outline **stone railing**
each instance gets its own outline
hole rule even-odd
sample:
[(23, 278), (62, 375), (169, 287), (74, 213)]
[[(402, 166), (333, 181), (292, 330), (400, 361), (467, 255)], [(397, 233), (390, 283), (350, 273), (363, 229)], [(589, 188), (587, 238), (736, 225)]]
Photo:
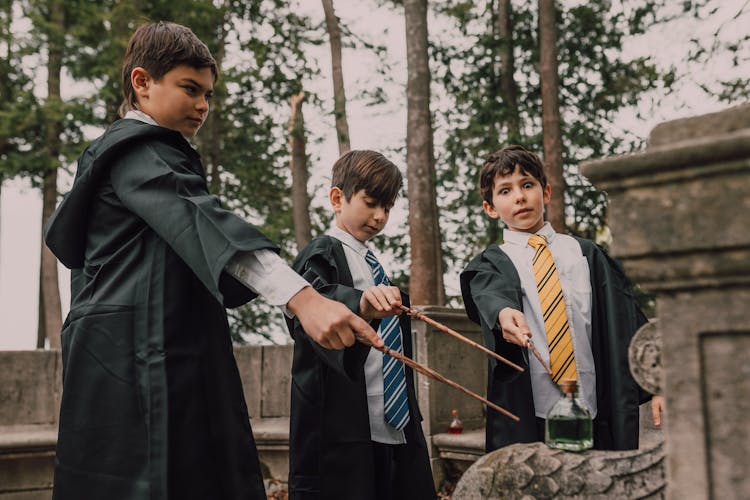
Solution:
[(55, 447), (57, 439), (57, 421), (61, 372), (61, 362), (59, 351), (41, 351), (0, 351), (0, 440), (0, 499), (36, 500), (49, 499), (51, 495)]
[[(59, 351), (0, 351), (0, 458), (0, 500), (49, 500), (51, 496), (61, 381), (61, 360)], [(288, 469), (288, 446), (290, 373), (292, 350), (291, 346), (247, 346), (235, 348), (235, 354), (242, 379), (252, 425), (265, 477), (286, 480)]]

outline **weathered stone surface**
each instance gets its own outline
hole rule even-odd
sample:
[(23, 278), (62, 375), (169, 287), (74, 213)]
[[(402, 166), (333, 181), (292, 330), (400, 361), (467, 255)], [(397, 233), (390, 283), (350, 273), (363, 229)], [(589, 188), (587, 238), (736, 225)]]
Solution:
[(750, 105), (743, 105), (724, 112), (667, 124), (654, 130), (650, 148), (642, 153), (590, 162), (582, 167), (584, 173), (596, 186), (609, 192), (610, 225), (614, 239), (612, 250), (633, 280), (656, 295), (656, 307), (662, 339), (663, 387), (667, 403), (666, 447), (667, 495), (670, 499), (697, 498), (750, 499), (750, 431), (747, 424), (750, 396), (750, 363), (746, 354), (750, 346), (750, 230)]
[(262, 365), (262, 347), (258, 346), (238, 346), (234, 348), (234, 354), (237, 364), (239, 373), (242, 381), (244, 396), (251, 418), (261, 418), (261, 391), (262, 381), (261, 377)]
[(261, 399), (261, 417), (266, 418), (288, 417), (290, 412), (291, 371), (293, 351), (293, 345), (284, 345), (282, 346), (263, 346), (262, 388)]
[(541, 443), (517, 444), (500, 449), (484, 456), (465, 472), (457, 485), (453, 495), (453, 500), (485, 499), (566, 498), (589, 499), (620, 498), (634, 499), (653, 498), (663, 498), (665, 483), (663, 444), (659, 442), (639, 450), (614, 452), (595, 450), (577, 453), (554, 450)]
[(60, 351), (12, 351), (0, 352), (0, 367), (2, 367), (2, 377), (0, 385), (0, 426), (7, 425), (51, 424), (57, 421), (59, 389), (61, 383), (59, 378), (60, 362)]
[[(478, 350), (419, 320), (412, 320), (415, 360), (426, 365), (480, 395), (484, 395), (486, 391), (486, 378), (487, 356)], [(451, 420), (451, 409), (457, 409), (465, 430), (478, 429), (484, 427), (484, 408), (481, 403), (448, 386), (420, 374), (416, 374), (416, 381), (420, 410), (425, 420), (424, 426), (428, 435), (445, 432)], [(425, 306), (417, 308), (427, 316), (453, 329), (472, 340), (483, 345), (482, 333), (478, 326), (470, 321), (463, 310), (433, 306)]]
[[(455, 456), (444, 460), (440, 458), (440, 451), (432, 442), (432, 436), (445, 433), (451, 420), (451, 409), (458, 409), (465, 431), (483, 429), (485, 418), (483, 405), (453, 388), (420, 374), (415, 374), (415, 380), (418, 403), (423, 418), (422, 426), (430, 451), (432, 472), (436, 484), (465, 470), (468, 455), (474, 454), (473, 439), (469, 446), (470, 451), (456, 460)], [(419, 320), (412, 320), (414, 359), (420, 363), (424, 364), (478, 394), (486, 395), (487, 356), (479, 351)], [(464, 310), (433, 306), (419, 306), (419, 310), (431, 318), (449, 327), (476, 342), (483, 344), (482, 333), (478, 326), (469, 320)]]
[(750, 128), (750, 104), (744, 104), (720, 112), (707, 114), (700, 116), (675, 120), (659, 124), (651, 131), (648, 142), (649, 148), (672, 144), (688, 140), (698, 139), (710, 136), (723, 135), (739, 130)]
[[(0, 456), (0, 500), (50, 500), (53, 475), (54, 455), (57, 438), (57, 422), (60, 388), (60, 351), (0, 351)], [(252, 422), (261, 462), (267, 478), (286, 479), (288, 468), (289, 389), (288, 384), (291, 365), (291, 346), (272, 347), (247, 346), (235, 348), (235, 355), (250, 413), (254, 418)], [(266, 410), (280, 415), (275, 418), (261, 419), (261, 394), (270, 394), (274, 396)], [(269, 350), (264, 365), (264, 348)], [(264, 389), (264, 383), (270, 386)]]

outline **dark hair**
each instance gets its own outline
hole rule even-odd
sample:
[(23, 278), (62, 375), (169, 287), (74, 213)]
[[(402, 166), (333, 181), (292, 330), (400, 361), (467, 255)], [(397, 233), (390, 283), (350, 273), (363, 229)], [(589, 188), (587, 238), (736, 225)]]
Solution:
[(126, 112), (138, 108), (134, 90), (131, 81), (131, 74), (134, 68), (142, 67), (157, 81), (174, 68), (180, 65), (187, 65), (196, 69), (210, 68), (215, 81), (218, 77), (218, 70), (217, 65), (207, 46), (188, 28), (179, 24), (161, 21), (154, 23), (144, 24), (137, 29), (130, 38), (123, 61), (121, 77), (123, 94), (124, 99), (119, 109), (119, 114), (122, 118)]
[(479, 180), (479, 186), (482, 198), (491, 205), (495, 178), (498, 175), (502, 177), (512, 174), (518, 167), (523, 174), (530, 175), (537, 179), (544, 190), (547, 184), (542, 161), (538, 156), (519, 145), (511, 145), (490, 154), (484, 163), (480, 171)]
[(337, 187), (342, 190), (347, 201), (360, 190), (364, 189), (366, 194), (385, 207), (390, 207), (394, 204), (402, 185), (402, 176), (396, 165), (386, 158), (380, 153), (368, 150), (352, 150), (341, 156), (333, 166), (331, 187)]

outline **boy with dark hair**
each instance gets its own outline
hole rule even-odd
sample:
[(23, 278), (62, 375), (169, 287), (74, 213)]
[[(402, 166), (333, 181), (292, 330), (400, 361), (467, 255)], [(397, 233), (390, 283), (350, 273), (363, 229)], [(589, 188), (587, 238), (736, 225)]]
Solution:
[(55, 499), (266, 499), (260, 468), (229, 333), (225, 308), (243, 304), (260, 294), (272, 304), (287, 307), (321, 346), (340, 348), (354, 343), (354, 332), (378, 344), (379, 338), (367, 323), (340, 304), (320, 296), (278, 257), (276, 246), (251, 225), (220, 206), (217, 198), (209, 195), (200, 157), (186, 139), (194, 136), (206, 118), (218, 68), (206, 46), (185, 26), (161, 22), (142, 26), (131, 36), (122, 70), (124, 88), (123, 119), (116, 122), (81, 155), (73, 186), (47, 224), (45, 239), (51, 251), (71, 270), (71, 309), (62, 330), (63, 384), (53, 495)]
[[(522, 422), (515, 423), (488, 412), (486, 427), (486, 450), (490, 451), (513, 443), (544, 441), (545, 416), (561, 395), (557, 385), (564, 379), (577, 379), (581, 397), (594, 417), (594, 447), (601, 449), (633, 449), (638, 447), (638, 409), (649, 397), (633, 380), (628, 369), (627, 349), (630, 339), (638, 327), (647, 321), (633, 297), (630, 284), (619, 264), (592, 241), (557, 233), (544, 219), (544, 207), (549, 201), (551, 192), (539, 157), (520, 146), (509, 146), (490, 155), (480, 171), (480, 186), (484, 211), (492, 218), (500, 218), (506, 225), (503, 245), (492, 245), (471, 261), (459, 279), (468, 316), (482, 327), (488, 348), (528, 369), (520, 374), (493, 360), (489, 363), (487, 398), (519, 416)], [(552, 377), (537, 359), (529, 356), (526, 349), (531, 339), (552, 371)], [(654, 397), (654, 424), (660, 425), (661, 398)]]
[[(360, 343), (337, 352), (322, 350), (309, 338), (303, 325), (295, 320), (288, 320), (289, 330), (295, 341), (292, 375), (289, 494), (291, 499), (427, 499), (436, 498), (425, 439), (420, 425), (421, 417), (417, 406), (412, 371), (391, 357)], [(367, 242), (384, 228), (402, 183), (401, 175), (396, 166), (382, 155), (372, 151), (350, 151), (337, 160), (333, 168), (329, 197), (335, 216), (334, 224), (325, 236), (317, 237), (298, 256), (292, 266), (322, 294), (340, 302), (372, 323), (388, 346), (410, 356), (412, 351), (410, 323), (405, 315), (400, 316), (399, 306), (409, 299), (390, 283)]]

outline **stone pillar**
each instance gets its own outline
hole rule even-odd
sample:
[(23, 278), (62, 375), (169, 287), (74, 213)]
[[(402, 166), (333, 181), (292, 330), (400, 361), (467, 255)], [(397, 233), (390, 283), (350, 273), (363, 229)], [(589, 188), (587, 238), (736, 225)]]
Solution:
[(661, 336), (668, 418), (666, 427), (667, 497), (672, 499), (693, 498), (750, 498), (750, 326), (750, 132), (750, 104), (718, 113), (665, 123), (653, 129), (646, 152), (584, 163), (583, 174), (609, 195), (609, 222), (613, 237), (612, 253), (622, 261), (630, 278), (655, 296)]
[[(446, 377), (482, 396), (486, 395), (487, 365), (487, 357), (484, 353), (421, 321), (412, 319), (412, 326), (414, 349), (413, 357), (416, 361), (429, 367)], [(419, 406), (423, 419), (422, 425), (430, 451), (432, 469), (437, 485), (443, 477), (443, 470), (438, 451), (431, 440), (435, 435), (445, 433), (451, 420), (451, 409), (457, 409), (466, 433), (473, 430), (484, 430), (485, 410), (483, 404), (453, 388), (420, 374), (416, 374), (415, 382)], [(464, 310), (433, 306), (421, 306), (416, 308), (434, 320), (447, 326), (478, 343), (484, 345), (481, 330), (478, 326), (469, 320)]]

